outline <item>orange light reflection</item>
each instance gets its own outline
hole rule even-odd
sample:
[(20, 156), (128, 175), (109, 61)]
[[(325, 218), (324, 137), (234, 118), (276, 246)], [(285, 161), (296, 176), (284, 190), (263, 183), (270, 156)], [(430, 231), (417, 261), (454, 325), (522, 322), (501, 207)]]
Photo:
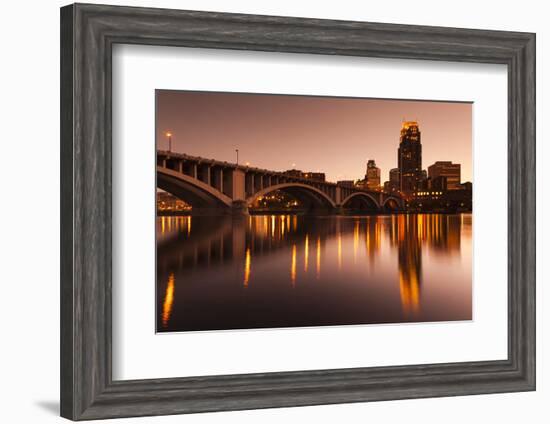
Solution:
[(172, 311), (174, 298), (175, 280), (174, 273), (170, 273), (168, 278), (167, 289), (166, 287), (165, 298), (163, 303), (162, 322), (162, 327), (166, 328), (168, 325)]

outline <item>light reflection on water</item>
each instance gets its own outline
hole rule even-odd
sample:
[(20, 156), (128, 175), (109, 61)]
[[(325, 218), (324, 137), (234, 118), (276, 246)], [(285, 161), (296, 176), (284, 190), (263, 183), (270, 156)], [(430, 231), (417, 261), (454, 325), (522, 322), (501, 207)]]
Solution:
[(471, 215), (403, 214), (384, 216), (304, 216), (194, 217), (157, 217), (157, 331), (180, 331), (409, 322), (471, 320)]
[(168, 277), (167, 287), (166, 288), (166, 292), (164, 298), (162, 313), (162, 326), (167, 328), (172, 311), (174, 295), (175, 278), (173, 273), (170, 273)]

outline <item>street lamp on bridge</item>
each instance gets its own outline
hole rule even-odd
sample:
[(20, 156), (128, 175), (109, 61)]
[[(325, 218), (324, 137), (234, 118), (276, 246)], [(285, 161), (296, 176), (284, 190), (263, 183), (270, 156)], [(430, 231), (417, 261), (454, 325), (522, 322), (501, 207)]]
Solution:
[(168, 142), (169, 148), (168, 146), (168, 151), (171, 152), (172, 148), (172, 132), (168, 131), (164, 134), (168, 137)]

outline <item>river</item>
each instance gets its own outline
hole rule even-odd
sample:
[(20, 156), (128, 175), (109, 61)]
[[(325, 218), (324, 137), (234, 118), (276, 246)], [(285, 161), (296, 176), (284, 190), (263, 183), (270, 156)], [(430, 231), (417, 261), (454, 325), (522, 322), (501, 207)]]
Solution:
[(211, 217), (181, 216), (157, 218), (157, 331), (164, 332), (391, 323), (471, 320), (472, 314), (472, 214), (397, 214), (369, 216), (329, 216), (269, 215), (241, 217)]

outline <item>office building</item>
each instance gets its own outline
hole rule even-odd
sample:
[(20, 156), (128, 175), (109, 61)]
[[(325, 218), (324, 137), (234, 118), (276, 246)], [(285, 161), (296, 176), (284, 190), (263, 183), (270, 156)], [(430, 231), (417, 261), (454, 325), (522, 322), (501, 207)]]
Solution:
[(428, 173), (429, 177), (433, 180), (441, 176), (446, 177), (447, 181), (447, 190), (458, 190), (462, 188), (460, 184), (461, 182), (461, 164), (454, 164), (450, 161), (438, 161), (428, 167)]

